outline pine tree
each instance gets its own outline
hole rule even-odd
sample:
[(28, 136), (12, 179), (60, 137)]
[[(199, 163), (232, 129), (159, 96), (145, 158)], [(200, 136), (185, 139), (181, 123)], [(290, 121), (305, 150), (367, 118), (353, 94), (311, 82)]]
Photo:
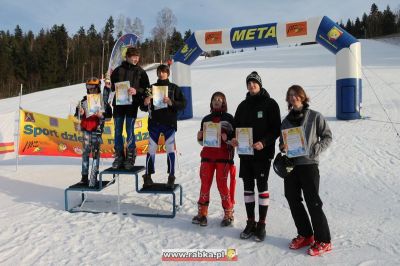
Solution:
[(392, 11), (391, 11), (389, 6), (388, 5), (386, 9), (383, 13), (382, 20), (382, 31), (383, 35), (386, 35), (391, 34), (396, 32), (396, 18)]

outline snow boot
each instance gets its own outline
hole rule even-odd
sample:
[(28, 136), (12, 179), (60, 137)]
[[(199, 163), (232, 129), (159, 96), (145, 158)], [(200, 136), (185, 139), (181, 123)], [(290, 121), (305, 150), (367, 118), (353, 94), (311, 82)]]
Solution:
[(88, 176), (87, 174), (82, 174), (82, 176), (81, 180), (78, 184), (80, 185), (78, 186), (88, 186), (89, 183)]
[(198, 224), (201, 226), (207, 226), (208, 205), (207, 203), (203, 204), (199, 203), (198, 206), (198, 213), (197, 215), (193, 217), (192, 222), (194, 224)]
[(144, 185), (143, 183), (143, 188), (147, 188), (152, 186), (154, 183), (152, 179), (151, 178), (151, 174), (145, 174), (141, 177), (143, 177)]
[(292, 239), (291, 243), (289, 244), (289, 248), (292, 249), (299, 249), (306, 246), (310, 246), (314, 241), (314, 236), (312, 235), (308, 237), (303, 237), (305, 236), (298, 235), (296, 238)]
[(254, 235), (254, 234), (256, 230), (256, 222), (254, 221), (247, 220), (247, 224), (243, 232), (241, 232), (240, 237), (242, 239), (247, 239)]
[(315, 241), (308, 250), (307, 253), (312, 256), (322, 255), (323, 254), (331, 251), (332, 250), (332, 246), (330, 242), (328, 243), (321, 242), (319, 241)]
[(264, 241), (264, 240), (266, 236), (266, 232), (265, 228), (266, 224), (262, 222), (258, 222), (256, 228), (254, 235), (255, 235), (255, 240), (256, 242), (260, 242)]
[(168, 178), (167, 184), (167, 188), (172, 189), (174, 188), (174, 184), (175, 180), (176, 179), (174, 175), (169, 175)]
[(134, 168), (136, 156), (136, 150), (127, 150), (125, 162), (124, 160), (124, 168), (127, 170), (132, 170)]
[(234, 213), (233, 209), (224, 209), (224, 217), (222, 221), (221, 222), (221, 226), (224, 227), (231, 226), (233, 221), (234, 221), (234, 218), (233, 213)]
[(115, 151), (115, 158), (112, 164), (112, 168), (114, 169), (118, 169), (122, 167), (123, 165), (124, 159), (124, 155), (122, 151)]

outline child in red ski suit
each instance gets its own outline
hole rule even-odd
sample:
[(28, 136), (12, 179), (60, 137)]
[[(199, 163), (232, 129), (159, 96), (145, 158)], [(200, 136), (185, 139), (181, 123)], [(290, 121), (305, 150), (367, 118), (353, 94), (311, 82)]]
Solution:
[[(230, 144), (230, 140), (234, 136), (233, 125), (233, 116), (227, 112), (227, 104), (225, 95), (221, 92), (215, 92), (211, 98), (210, 109), (211, 113), (203, 118), (201, 124), (201, 128), (197, 136), (198, 141), (202, 146), (203, 136), (203, 123), (208, 122), (221, 123), (221, 145), (219, 148), (211, 147), (203, 147), (201, 154), (201, 164), (200, 171), (201, 185), (200, 194), (198, 202), (198, 214), (192, 218), (192, 223), (206, 227), (211, 185), (213, 180), (214, 172), (216, 172), (216, 180), (224, 211), (224, 217), (220, 226), (227, 226), (231, 225), (234, 219), (233, 213), (235, 188), (236, 180), (235, 181), (236, 169), (233, 159), (234, 155), (234, 149)], [(230, 185), (228, 189), (228, 172), (230, 175)]]

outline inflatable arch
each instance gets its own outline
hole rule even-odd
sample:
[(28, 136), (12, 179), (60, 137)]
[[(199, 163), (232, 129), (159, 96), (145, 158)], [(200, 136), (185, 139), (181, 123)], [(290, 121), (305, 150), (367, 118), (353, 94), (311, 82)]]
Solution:
[(361, 76), (361, 45), (359, 41), (326, 16), (313, 18), (302, 21), (282, 23), (271, 23), (258, 25), (238, 27), (227, 29), (205, 30), (195, 32), (185, 41), (185, 45), (174, 55), (172, 69), (172, 81), (182, 88), (184, 94), (187, 100), (187, 107), (179, 115), (179, 119), (188, 119), (193, 117), (190, 66), (203, 51), (240, 49), (243, 48), (284, 44), (292, 44), (308, 42), (317, 42), (336, 55), (336, 117), (343, 120), (360, 119), (360, 114), (362, 85)]

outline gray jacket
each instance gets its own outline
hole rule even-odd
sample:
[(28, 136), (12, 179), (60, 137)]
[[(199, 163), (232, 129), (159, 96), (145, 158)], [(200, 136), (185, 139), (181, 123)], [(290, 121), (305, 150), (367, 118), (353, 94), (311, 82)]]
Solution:
[[(307, 142), (309, 154), (308, 156), (304, 156), (292, 158), (295, 165), (314, 164), (319, 164), (319, 155), (322, 151), (326, 150), (332, 141), (332, 133), (324, 117), (318, 112), (313, 110), (307, 109), (305, 112), (304, 121), (303, 119), (302, 125), (305, 129), (305, 137)], [(294, 127), (286, 117), (282, 122), (281, 129), (286, 129)], [(280, 139), (280, 144), (283, 144), (282, 133)]]

